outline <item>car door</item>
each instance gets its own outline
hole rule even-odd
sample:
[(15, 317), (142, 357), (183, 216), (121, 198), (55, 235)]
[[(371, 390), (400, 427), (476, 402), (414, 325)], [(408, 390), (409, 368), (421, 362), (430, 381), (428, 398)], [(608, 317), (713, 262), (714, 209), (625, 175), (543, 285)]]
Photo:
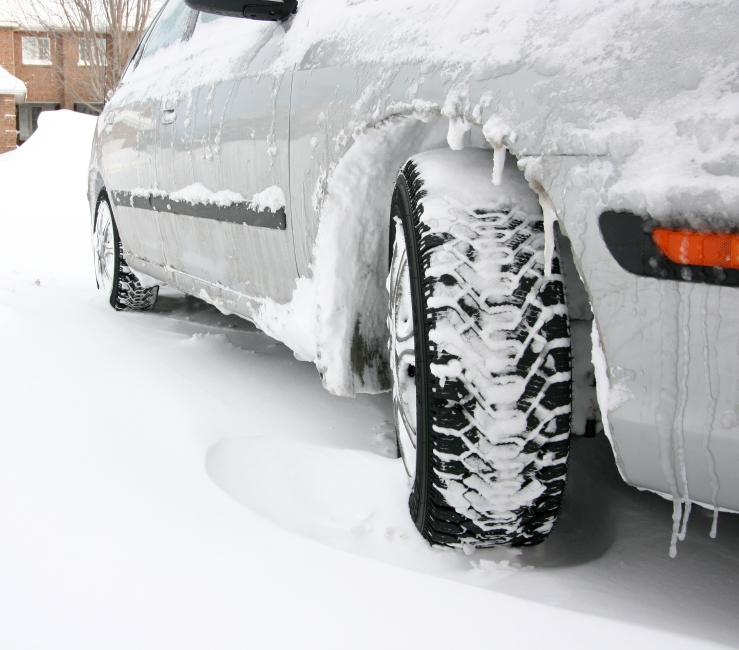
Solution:
[(104, 162), (103, 175), (109, 197), (113, 203), (116, 221), (124, 248), (128, 256), (162, 267), (167, 264), (162, 245), (157, 213), (151, 209), (150, 196), (157, 186), (157, 127), (161, 111), (161, 86), (157, 83), (156, 58), (166, 57), (166, 50), (181, 39), (195, 13), (180, 2), (172, 0), (162, 8), (142, 42), (124, 75), (120, 85), (103, 113), (98, 127), (101, 131), (101, 158)]
[(232, 296), (268, 297), (284, 303), (290, 299), (297, 274), (290, 221), (288, 151), (291, 71), (272, 71), (285, 31), (281, 24), (200, 13), (191, 37), (181, 49), (181, 56), (192, 63), (190, 78), (165, 90), (157, 138), (157, 170), (159, 219), (165, 256), (171, 273), (167, 280), (185, 290), (208, 298), (214, 292), (230, 291)]

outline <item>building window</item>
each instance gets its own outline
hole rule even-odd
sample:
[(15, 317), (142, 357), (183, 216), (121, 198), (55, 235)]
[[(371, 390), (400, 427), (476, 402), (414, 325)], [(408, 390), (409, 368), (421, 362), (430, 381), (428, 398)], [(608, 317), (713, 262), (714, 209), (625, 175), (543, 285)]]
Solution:
[(57, 110), (60, 108), (59, 104), (49, 103), (34, 103), (36, 104), (24, 103), (19, 108), (19, 139), (22, 143), (34, 133), (38, 126), (38, 119), (41, 112), (52, 110)]
[(51, 41), (49, 37), (30, 37), (24, 36), (22, 39), (22, 63), (25, 65), (51, 65)]
[(31, 126), (31, 133), (33, 133), (37, 130), (38, 126), (38, 118), (43, 109), (42, 107), (38, 106), (30, 106)]
[(97, 103), (94, 102), (90, 103), (74, 103), (74, 111), (77, 112), (90, 115), (97, 116), (102, 112), (103, 107), (103, 103)]
[(87, 39), (80, 39), (78, 48), (79, 52), (79, 57), (78, 66), (84, 66), (98, 64), (104, 64), (106, 60), (106, 53), (107, 43), (105, 38)]

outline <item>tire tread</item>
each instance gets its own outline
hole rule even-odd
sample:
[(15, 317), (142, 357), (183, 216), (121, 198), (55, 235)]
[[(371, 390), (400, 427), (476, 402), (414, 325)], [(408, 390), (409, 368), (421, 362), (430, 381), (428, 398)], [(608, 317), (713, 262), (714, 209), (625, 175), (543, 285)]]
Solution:
[[(543, 224), (540, 217), (503, 212), (468, 211), (464, 219), (465, 239), (434, 231), (424, 219), (424, 200), (428, 195), (413, 159), (402, 168), (399, 181), (405, 183), (410, 201), (412, 228), (419, 261), (424, 310), (417, 322), (426, 329), (426, 341), (437, 326), (451, 323), (460, 337), (484, 355), (491, 349), (482, 322), (509, 307), (522, 310), (520, 317), (513, 327), (499, 329), (497, 334), (526, 347), (504, 372), (486, 375), (472, 368), (463, 368), (462, 378), (448, 378), (443, 382), (429, 371), (427, 377), (428, 438), (431, 457), (426, 478), (424, 512), (420, 512), (421, 503), (418, 474), (409, 501), (411, 513), (424, 537), (433, 544), (452, 546), (532, 545), (542, 542), (554, 526), (563, 493), (568, 457), (571, 401), (569, 329), (563, 281), (556, 254), (552, 261), (552, 274), (545, 278), (543, 264)], [(495, 413), (499, 405), (488, 403), (481, 397), (493, 381), (507, 377), (523, 378), (526, 383), (514, 407), (525, 419), (527, 429), (521, 437), (494, 443), (475, 413)], [(522, 463), (521, 488), (536, 480), (544, 489), (528, 506), (503, 513), (485, 494), (495, 490), (501, 471), (488, 454), (504, 443)], [(510, 286), (506, 297), (491, 293), (490, 280), (476, 263), (493, 244), (510, 252), (508, 263), (500, 268)], [(445, 365), (462, 359), (430, 342), (426, 352), (429, 364)], [(434, 256), (441, 250), (453, 253), (459, 263), (437, 276), (433, 276)], [(429, 307), (429, 300), (438, 289), (455, 298), (442, 307)], [(454, 506), (448, 501), (451, 493), (457, 494)]]

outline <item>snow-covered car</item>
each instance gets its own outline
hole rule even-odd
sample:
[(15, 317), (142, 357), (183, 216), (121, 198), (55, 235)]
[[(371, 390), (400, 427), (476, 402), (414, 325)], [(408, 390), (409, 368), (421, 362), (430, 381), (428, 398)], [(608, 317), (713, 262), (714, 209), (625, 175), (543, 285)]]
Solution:
[(537, 544), (546, 538), (555, 522), (565, 483), (569, 436), (605, 431), (624, 480), (674, 500), (673, 551), (692, 504), (739, 511), (739, 372), (737, 365), (739, 258), (739, 3), (616, 0), (599, 4), (544, 0), (305, 0), (284, 3), (254, 0), (169, 0), (155, 19), (98, 122), (91, 160), (89, 190), (97, 280), (115, 309), (152, 309), (160, 285), (169, 285), (252, 321), (317, 367), (327, 390), (343, 396), (392, 390), (398, 445), (411, 481), (410, 512), (428, 542), (457, 547)]

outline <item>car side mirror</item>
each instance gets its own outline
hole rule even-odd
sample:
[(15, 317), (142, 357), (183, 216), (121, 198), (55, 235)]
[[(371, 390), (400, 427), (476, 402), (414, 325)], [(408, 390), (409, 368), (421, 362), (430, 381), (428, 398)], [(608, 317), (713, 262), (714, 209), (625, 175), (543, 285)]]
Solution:
[(297, 9), (297, 0), (184, 0), (190, 8), (202, 12), (237, 17), (243, 17), (254, 20), (283, 21), (295, 13)]

